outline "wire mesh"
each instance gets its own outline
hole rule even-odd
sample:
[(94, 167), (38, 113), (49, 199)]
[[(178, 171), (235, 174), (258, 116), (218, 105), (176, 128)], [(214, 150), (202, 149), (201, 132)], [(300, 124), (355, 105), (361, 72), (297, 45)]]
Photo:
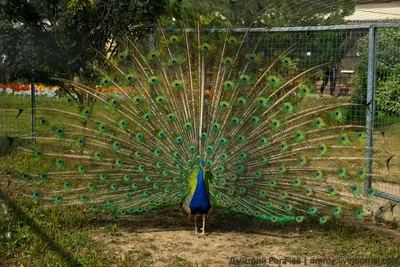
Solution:
[(375, 133), (374, 136), (374, 147), (377, 152), (375, 156), (377, 160), (377, 164), (373, 167), (380, 170), (373, 176), (373, 188), (392, 195), (400, 196), (400, 157), (399, 153), (400, 149), (400, 104), (399, 100), (400, 94), (400, 45), (400, 28), (376, 28), (376, 56), (375, 60), (376, 68), (375, 109), (374, 120)]
[(10, 87), (3, 86), (6, 88), (0, 94), (0, 108), (1, 112), (0, 117), (0, 136), (3, 136), (7, 135), (11, 137), (15, 137), (31, 133), (31, 120), (30, 99), (30, 95), (17, 95), (14, 93), (18, 91), (12, 89), (10, 84)]
[[(298, 28), (290, 31), (283, 31), (263, 32), (262, 42), (258, 49), (267, 59), (287, 51), (289, 56), (297, 62), (297, 71), (300, 72), (321, 64), (325, 64), (308, 77), (317, 93), (322, 97), (337, 97), (358, 104), (348, 110), (347, 117), (348, 122), (357, 125), (366, 125), (371, 118), (373, 122), (373, 145), (371, 177), (371, 185), (373, 189), (380, 191), (378, 196), (398, 201), (400, 194), (400, 158), (398, 154), (400, 150), (400, 104), (399, 100), (400, 90), (400, 49), (400, 30), (399, 25), (391, 25), (387, 28), (380, 25), (376, 30), (376, 52), (371, 53), (370, 32), (369, 28), (361, 28), (325, 30), (314, 29), (313, 31)], [(375, 101), (375, 112), (368, 118), (367, 110), (371, 104), (367, 102), (368, 80), (368, 67), (370, 56), (375, 65), (373, 69), (376, 73), (376, 83), (372, 83), (373, 97)], [(249, 35), (249, 42), (254, 42), (261, 34), (253, 31)]]
[[(284, 53), (292, 60), (296, 62), (296, 69), (290, 70), (295, 75), (316, 66), (315, 70), (305, 75), (317, 93), (314, 97), (333, 97), (358, 104), (351, 107), (347, 112), (347, 122), (357, 125), (365, 126), (367, 117), (367, 99), (368, 63), (370, 46), (369, 39), (370, 35), (369, 26), (352, 26), (305, 27), (262, 29), (253, 29), (245, 36), (245, 29), (233, 29), (234, 35), (245, 40), (245, 46), (256, 49), (252, 53), (259, 54), (266, 59), (273, 59)], [(374, 141), (374, 162), (372, 166), (372, 187), (376, 189), (400, 197), (400, 125), (400, 105), (399, 101), (400, 89), (400, 46), (400, 28), (386, 28), (380, 24), (376, 31), (376, 52), (374, 60), (376, 64), (375, 111), (373, 118), (375, 130), (373, 137)], [(9, 94), (4, 91), (0, 94), (0, 107), (3, 111), (0, 115), (0, 135), (11, 135), (16, 136), (30, 133), (31, 125), (30, 100), (29, 96)], [(211, 29), (217, 34), (221, 29)], [(38, 98), (38, 107), (42, 106)], [(388, 25), (392, 27), (397, 25)]]

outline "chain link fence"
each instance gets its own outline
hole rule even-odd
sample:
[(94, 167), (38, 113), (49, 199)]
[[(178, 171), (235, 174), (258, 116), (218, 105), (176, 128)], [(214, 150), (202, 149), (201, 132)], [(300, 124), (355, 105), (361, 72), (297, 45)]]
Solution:
[[(372, 170), (380, 168), (372, 178), (372, 185), (377, 191), (378, 196), (386, 198), (400, 202), (400, 104), (399, 100), (400, 96), (400, 26), (391, 25), (393, 27), (380, 27), (371, 26), (368, 47), (372, 54), (369, 58), (371, 65), (370, 72), (371, 86), (369, 101), (373, 100), (371, 110), (371, 118), (374, 132), (372, 145), (380, 150), (374, 156), (378, 161), (372, 165)], [(361, 47), (365, 45), (361, 41)], [(382, 164), (380, 167), (378, 163)]]

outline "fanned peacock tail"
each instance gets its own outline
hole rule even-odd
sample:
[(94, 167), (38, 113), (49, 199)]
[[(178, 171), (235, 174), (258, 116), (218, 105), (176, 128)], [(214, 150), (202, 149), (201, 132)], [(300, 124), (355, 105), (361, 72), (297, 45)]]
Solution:
[[(35, 160), (28, 169), (23, 169), (24, 162), (15, 163), (13, 167), (19, 171), (20, 180), (16, 186), (19, 192), (45, 205), (87, 205), (94, 211), (105, 210), (120, 214), (135, 214), (179, 204), (194, 192), (199, 167), (205, 169), (211, 203), (215, 207), (275, 222), (301, 221), (311, 216), (324, 223), (330, 218), (339, 218), (347, 209), (361, 219), (364, 200), (365, 160), (365, 130), (362, 126), (348, 124), (346, 117), (353, 104), (341, 99), (316, 97), (311, 78), (321, 69), (321, 65), (300, 72), (291, 56), (294, 46), (270, 58), (265, 58), (258, 50), (259, 41), (245, 43), (248, 33), (234, 33), (228, 29), (222, 32), (203, 31), (211, 22), (201, 17), (197, 29), (191, 31), (183, 30), (173, 33), (159, 30), (150, 42), (137, 42), (131, 38), (125, 38), (117, 56), (104, 55), (107, 67), (95, 67), (99, 76), (90, 83), (75, 83), (64, 80), (95, 101), (95, 104), (84, 107), (77, 105), (73, 95), (65, 97), (62, 105), (37, 108), (37, 144), (35, 148), (23, 150)], [(116, 93), (106, 93), (111, 87)], [(368, 193), (373, 198), (374, 189)]]

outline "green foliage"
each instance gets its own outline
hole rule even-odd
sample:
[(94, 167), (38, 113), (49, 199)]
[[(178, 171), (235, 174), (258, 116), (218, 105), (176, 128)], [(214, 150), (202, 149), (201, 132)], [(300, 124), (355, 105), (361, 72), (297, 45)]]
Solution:
[(382, 114), (400, 114), (400, 104), (399, 100), (400, 96), (400, 79), (399, 75), (400, 71), (400, 68), (396, 70), (386, 79), (381, 79), (377, 81), (376, 100), (378, 104), (378, 112)]
[(221, 19), (227, 21), (233, 26), (246, 27), (252, 23), (254, 27), (310, 26), (311, 25), (328, 25), (344, 23), (343, 18), (353, 13), (355, 6), (355, 0), (350, 0), (328, 1), (324, 0), (310, 1), (286, 0), (282, 1), (274, 0), (217, 0), (213, 1), (205, 0), (169, 0), (169, 14), (179, 21), (184, 20), (186, 24), (193, 19), (193, 14), (201, 14), (216, 19)]
[[(0, 82), (21, 80), (30, 81), (33, 68), (36, 82), (52, 83), (48, 79), (52, 77), (65, 78), (70, 80), (79, 75), (81, 79), (90, 78), (93, 73), (91, 64), (99, 57), (97, 51), (104, 53), (109, 52), (116, 52), (118, 45), (114, 39), (120, 36), (134, 34), (139, 36), (143, 35), (149, 31), (158, 15), (164, 10), (164, 1), (126, 0), (114, 0), (110, 1), (100, 0), (77, 0), (71, 1), (51, 0), (19, 0), (7, 1), (0, 1), (0, 56)], [(106, 42), (112, 45), (107, 49)]]
[[(385, 29), (378, 29), (376, 39), (376, 80), (376, 109), (379, 115), (387, 115), (400, 114), (400, 107), (398, 101), (400, 84), (399, 80), (400, 66), (400, 61), (398, 55), (399, 50), (398, 45), (400, 42), (400, 30), (395, 28), (389, 28)], [(357, 47), (360, 57), (356, 64), (357, 76), (356, 78), (357, 90), (352, 96), (355, 101), (360, 102), (360, 99), (364, 104), (366, 101), (366, 92), (368, 76), (368, 53), (369, 49), (368, 42), (368, 35), (359, 40)]]

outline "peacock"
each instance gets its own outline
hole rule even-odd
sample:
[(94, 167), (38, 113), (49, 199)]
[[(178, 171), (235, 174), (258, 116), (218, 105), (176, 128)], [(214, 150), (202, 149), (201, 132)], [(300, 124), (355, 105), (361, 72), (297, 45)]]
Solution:
[(92, 80), (58, 80), (73, 87), (87, 100), (85, 105), (80, 104), (77, 94), (68, 93), (46, 105), (36, 107), (36, 146), (22, 145), (16, 153), (25, 155), (26, 160), (10, 164), (16, 176), (3, 181), (14, 194), (31, 199), (38, 205), (65, 207), (71, 205), (83, 205), (94, 212), (107, 211), (119, 216), (143, 213), (172, 206), (180, 206), (194, 226), (194, 234), (205, 237), (206, 223), (214, 210), (219, 209), (234, 214), (249, 216), (271, 223), (314, 221), (324, 224), (350, 213), (361, 220), (364, 215), (363, 206), (376, 192), (372, 189), (364, 190), (364, 183), (369, 176), (365, 166), (366, 125), (350, 124), (349, 113), (358, 105), (345, 98), (321, 97), (315, 89), (315, 78), (327, 63), (319, 64), (307, 69), (299, 68), (299, 59), (293, 58), (296, 43), (267, 56), (259, 49), (263, 39), (250, 38), (249, 30), (240, 32), (228, 27), (224, 30), (210, 30), (212, 19), (200, 16), (195, 27), (171, 31), (161, 27), (147, 40), (131, 37), (120, 38), (119, 47), (109, 47), (116, 53), (100, 54), (104, 64), (93, 64), (96, 74)]

